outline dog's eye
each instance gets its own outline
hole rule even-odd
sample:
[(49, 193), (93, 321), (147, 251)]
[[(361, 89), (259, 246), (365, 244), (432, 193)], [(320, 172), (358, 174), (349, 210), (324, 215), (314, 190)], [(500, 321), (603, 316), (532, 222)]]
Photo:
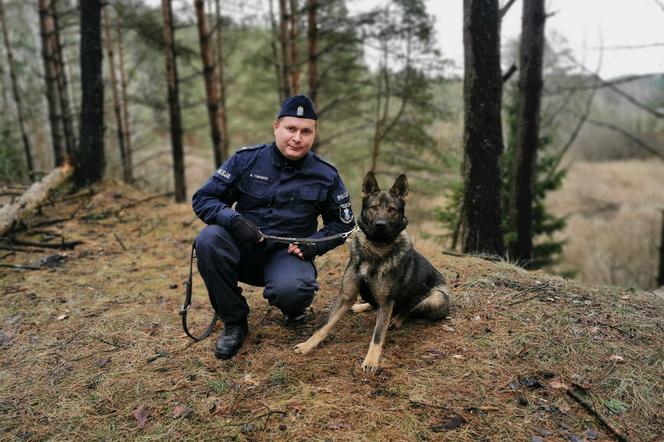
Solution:
[(368, 208), (369, 212), (373, 214), (376, 213), (377, 209), (377, 207), (376, 206), (372, 206)]
[(388, 213), (392, 215), (396, 213), (397, 212), (396, 208), (392, 207), (388, 207)]

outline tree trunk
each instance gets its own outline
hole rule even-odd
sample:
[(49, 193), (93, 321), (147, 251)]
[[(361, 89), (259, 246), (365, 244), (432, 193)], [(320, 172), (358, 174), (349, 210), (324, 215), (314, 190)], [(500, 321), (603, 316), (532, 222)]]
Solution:
[(278, 104), (282, 103), (287, 97), (284, 93), (284, 86), (283, 74), (284, 70), (282, 66), (283, 61), (280, 57), (279, 51), (276, 43), (281, 41), (280, 33), (277, 29), (276, 20), (275, 20), (273, 4), (272, 0), (268, 0), (269, 8), (269, 13), (272, 36), (271, 40), (270, 40), (274, 63), (273, 64), (275, 69), (276, 75), (275, 77), (277, 82), (276, 87)]
[(222, 20), (220, 4), (220, 0), (215, 0), (215, 11), (217, 26), (216, 30), (217, 34), (217, 46), (216, 44), (219, 88), (219, 111), (221, 126), (222, 154), (224, 159), (229, 158), (229, 144), (230, 146), (228, 127), (226, 101), (226, 86), (224, 70), (225, 59), (224, 54), (224, 45)]
[(59, 101), (65, 140), (65, 151), (67, 155), (71, 157), (72, 153), (75, 148), (77, 143), (73, 121), (73, 114), (71, 108), (68, 87), (68, 80), (62, 42), (61, 42), (57, 8), (57, 0), (53, 0), (51, 6), (51, 11), (54, 28), (53, 40), (56, 71), (56, 75)]
[(661, 237), (660, 235), (659, 261), (659, 267), (657, 281), (657, 287), (664, 287), (664, 209), (662, 212)]
[(70, 164), (66, 164), (62, 167), (56, 168), (40, 181), (33, 184), (14, 202), (0, 208), (0, 237), (5, 235), (21, 221), (44, 202), (51, 191), (55, 189), (66, 181), (71, 174), (72, 170)]
[(307, 18), (308, 30), (307, 34), (308, 42), (308, 63), (307, 67), (308, 85), (308, 93), (316, 109), (319, 110), (318, 95), (319, 82), (318, 67), (318, 25), (317, 21), (318, 7), (318, 0), (307, 0)]
[(543, 85), (542, 76), (543, 57), (545, 38), (544, 34), (546, 17), (544, 0), (523, 1), (522, 26), (520, 49), (520, 62), (517, 105), (517, 123), (513, 170), (513, 178), (510, 201), (510, 220), (515, 226), (517, 235), (516, 242), (510, 245), (510, 256), (527, 265), (532, 258), (533, 248), (532, 228), (533, 224), (533, 198), (536, 158), (539, 141), (539, 125), (541, 94)]
[(51, 11), (51, 0), (39, 0), (40, 29), (41, 33), (42, 49), (42, 54), (44, 65), (44, 71), (46, 86), (46, 94), (48, 106), (48, 111), (54, 155), (54, 159), (56, 166), (62, 165), (65, 160), (62, 142), (63, 140), (61, 124), (60, 105), (58, 98), (57, 73), (54, 38), (54, 24)]
[(299, 62), (298, 49), (299, 23), (299, 5), (297, 0), (290, 0), (290, 50), (291, 58), (290, 62), (291, 70), (291, 91), (292, 95), (297, 95), (299, 92)]
[(500, 188), (501, 182), (500, 177), (499, 160), (503, 149), (501, 122), (501, 105), (502, 83), (500, 64), (499, 0), (464, 0), (464, 23), (463, 30), (465, 69), (464, 76), (464, 188), (462, 214), (462, 234), (463, 252), (468, 253), (483, 253), (503, 255), (504, 247), (501, 226)]
[(291, 84), (291, 65), (292, 61), (290, 49), (288, 27), (289, 29), (289, 13), (287, 0), (279, 0), (280, 10), (280, 29), (279, 38), (281, 50), (282, 86), (283, 96), (287, 98), (292, 95)]
[(124, 53), (124, 49), (122, 37), (122, 29), (118, 20), (116, 29), (118, 48), (120, 74), (121, 78), (122, 106), (122, 116), (124, 133), (123, 134), (126, 150), (126, 167), (129, 179), (133, 181), (133, 170), (132, 149), (131, 140), (130, 119), (128, 109), (128, 88), (127, 77), (125, 68)]
[(173, 163), (175, 194), (175, 202), (183, 202), (186, 200), (186, 189), (184, 163), (183, 134), (182, 129), (180, 105), (179, 100), (177, 67), (174, 40), (173, 16), (171, 4), (171, 0), (162, 0), (163, 23), (163, 34), (166, 57), (166, 70), (168, 89), (168, 95), (170, 122), (170, 127)]
[(26, 161), (27, 170), (32, 179), (34, 175), (34, 166), (31, 152), (32, 150), (25, 126), (23, 106), (16, 73), (16, 68), (11, 44), (5, 18), (3, 0), (0, 0), (0, 24), (2, 28), (4, 42), (7, 54), (8, 64), (12, 86), (13, 97), (16, 105), (18, 121), (22, 139)]
[(219, 82), (216, 69), (212, 58), (208, 32), (205, 19), (204, 0), (194, 0), (199, 38), (201, 55), (204, 72), (204, 78), (207, 102), (207, 106), (213, 150), (215, 162), (215, 169), (221, 166), (224, 160), (221, 145), (221, 134), (219, 108)]
[(75, 159), (74, 181), (79, 186), (86, 186), (102, 179), (105, 165), (103, 139), (104, 131), (104, 102), (102, 68), (103, 57), (101, 31), (101, 0), (87, 0), (80, 3), (80, 24), (81, 30), (80, 49), (81, 82), (82, 98), (81, 96), (80, 139), (78, 148), (75, 152)]
[(111, 35), (111, 29), (108, 8), (104, 8), (103, 14), (104, 30), (108, 60), (108, 65), (112, 95), (114, 113), (116, 121), (116, 131), (122, 164), (123, 176), (123, 181), (127, 183), (131, 182), (130, 169), (128, 166), (124, 133), (124, 124), (118, 88), (118, 84), (114, 60), (113, 43)]

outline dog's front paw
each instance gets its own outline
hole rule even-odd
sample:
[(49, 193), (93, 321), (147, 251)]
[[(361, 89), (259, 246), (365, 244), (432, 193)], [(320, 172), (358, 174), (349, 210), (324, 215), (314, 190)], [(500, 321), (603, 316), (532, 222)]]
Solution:
[(362, 370), (365, 372), (369, 372), (374, 373), (378, 371), (379, 369), (379, 360), (377, 357), (375, 360), (367, 355), (361, 365)]
[(398, 315), (391, 319), (389, 326), (389, 329), (393, 330), (397, 330), (398, 329), (402, 326), (405, 320), (405, 317)]
[(315, 346), (308, 343), (308, 341), (305, 341), (305, 342), (297, 344), (293, 349), (296, 353), (302, 354), (306, 354), (310, 352)]
[(355, 313), (360, 313), (368, 311), (372, 309), (372, 308), (371, 304), (367, 303), (357, 303), (359, 304), (354, 304), (351, 308), (352, 312)]

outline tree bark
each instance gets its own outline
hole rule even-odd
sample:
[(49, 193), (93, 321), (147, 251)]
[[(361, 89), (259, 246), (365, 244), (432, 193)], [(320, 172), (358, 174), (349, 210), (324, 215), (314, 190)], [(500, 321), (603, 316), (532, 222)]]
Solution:
[(128, 109), (128, 101), (129, 101), (127, 77), (125, 68), (124, 49), (122, 37), (122, 29), (120, 23), (118, 22), (116, 27), (119, 61), (120, 76), (121, 80), (122, 106), (122, 113), (123, 127), (124, 131), (123, 136), (125, 141), (126, 153), (126, 165), (130, 181), (133, 181), (133, 170), (132, 147), (131, 140), (130, 119)]
[(113, 43), (111, 35), (110, 18), (109, 20), (108, 8), (104, 8), (103, 15), (105, 40), (108, 60), (108, 65), (112, 95), (114, 113), (116, 121), (116, 131), (122, 166), (124, 182), (131, 182), (132, 178), (129, 174), (129, 168), (127, 164), (127, 159), (124, 132), (124, 125), (118, 88), (118, 84), (114, 60)]
[(72, 172), (72, 168), (68, 163), (52, 171), (40, 181), (33, 184), (13, 203), (0, 208), (0, 236), (4, 236), (7, 233), (45, 201), (50, 192), (62, 184), (68, 179)]
[(281, 52), (282, 82), (281, 86), (283, 95), (286, 98), (292, 95), (291, 84), (291, 65), (292, 61), (289, 40), (289, 34), (288, 30), (289, 26), (289, 13), (287, 0), (279, 0), (280, 10), (280, 28), (279, 37)]
[(101, 0), (87, 0), (80, 3), (80, 25), (81, 29), (80, 48), (81, 84), (82, 89), (79, 145), (74, 158), (75, 167), (74, 174), (74, 181), (79, 186), (86, 186), (102, 179), (105, 165), (104, 148), (103, 143), (104, 125), (103, 121), (104, 111), (104, 102), (102, 68), (103, 57), (101, 31)]
[(274, 14), (273, 2), (272, 0), (268, 0), (269, 8), (269, 13), (272, 37), (270, 41), (274, 61), (273, 63), (275, 71), (277, 98), (279, 104), (285, 100), (283, 74), (284, 70), (282, 66), (283, 60), (280, 56), (277, 46), (277, 42), (281, 42), (280, 32), (277, 28), (276, 22)]
[(659, 259), (659, 267), (657, 281), (657, 287), (664, 287), (664, 210), (662, 211), (661, 232), (660, 238)]
[(194, 6), (196, 14), (198, 32), (199, 34), (200, 49), (204, 73), (204, 78), (207, 102), (207, 106), (213, 150), (215, 162), (215, 169), (221, 166), (224, 160), (221, 144), (221, 129), (219, 107), (219, 82), (216, 69), (212, 57), (209, 41), (210, 34), (208, 34), (205, 17), (204, 0), (194, 0)]
[(533, 205), (536, 156), (539, 143), (539, 129), (541, 94), (543, 85), (542, 72), (545, 37), (544, 33), (546, 17), (544, 0), (523, 1), (522, 26), (520, 49), (520, 62), (517, 103), (517, 119), (512, 186), (510, 193), (510, 219), (516, 229), (517, 237), (515, 242), (510, 245), (510, 256), (527, 265), (532, 258), (533, 248), (532, 230), (533, 226)]
[(46, 87), (46, 93), (54, 159), (56, 166), (62, 165), (65, 160), (63, 145), (63, 134), (61, 126), (60, 103), (58, 98), (57, 73), (54, 37), (55, 29), (52, 15), (51, 0), (39, 0), (39, 6), (40, 26), (42, 46), (42, 54)]
[(291, 91), (292, 95), (297, 95), (299, 92), (299, 79), (300, 75), (299, 68), (298, 40), (299, 34), (299, 5), (297, 0), (290, 0), (290, 50), (291, 58), (290, 62), (291, 70)]
[(174, 37), (173, 16), (171, 4), (171, 0), (162, 0), (163, 26), (163, 34), (166, 57), (166, 70), (168, 89), (168, 96), (173, 164), (175, 195), (175, 202), (184, 202), (186, 199), (186, 189), (184, 163), (184, 159), (183, 138), (179, 98), (176, 56), (174, 41)]
[(53, 40), (56, 72), (56, 80), (58, 92), (58, 97), (61, 109), (60, 110), (65, 141), (65, 152), (70, 157), (77, 144), (73, 120), (73, 113), (70, 104), (68, 85), (68, 79), (62, 43), (60, 33), (60, 29), (57, 8), (57, 0), (53, 0), (51, 4), (51, 11), (54, 28)]
[(502, 84), (500, 61), (499, 5), (497, 0), (464, 0), (464, 20), (463, 31), (465, 67), (464, 75), (464, 188), (462, 213), (462, 245), (464, 253), (485, 253), (499, 255), (504, 255), (504, 247), (501, 224), (500, 189), (501, 185), (499, 163), (500, 156), (503, 150), (503, 143), (501, 123), (501, 106)]
[(12, 86), (13, 97), (16, 105), (18, 122), (23, 144), (27, 169), (31, 179), (34, 175), (34, 169), (31, 144), (27, 134), (25, 126), (23, 105), (20, 90), (16, 73), (16, 67), (11, 44), (5, 18), (3, 0), (0, 0), (0, 24), (2, 28), (4, 42), (7, 54), (8, 64)]
[(229, 149), (230, 143), (229, 138), (226, 101), (226, 85), (224, 67), (225, 67), (224, 46), (222, 19), (220, 4), (220, 0), (215, 0), (215, 11), (216, 21), (217, 43), (216, 47), (217, 57), (218, 76), (219, 86), (219, 110), (221, 127), (222, 151), (222, 157), (225, 159), (229, 157)]
[(318, 23), (317, 19), (318, 9), (318, 0), (307, 0), (307, 20), (308, 30), (307, 34), (308, 42), (308, 67), (307, 71), (309, 95), (316, 109), (319, 109), (318, 96), (319, 81), (318, 66)]

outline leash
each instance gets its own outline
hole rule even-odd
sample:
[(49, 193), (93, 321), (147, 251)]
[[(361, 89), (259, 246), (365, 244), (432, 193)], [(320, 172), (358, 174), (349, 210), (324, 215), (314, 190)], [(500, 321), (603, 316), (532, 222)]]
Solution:
[(209, 337), (216, 325), (218, 317), (215, 313), (206, 331), (201, 336), (195, 336), (189, 331), (187, 323), (187, 312), (191, 306), (192, 296), (193, 263), (195, 256), (195, 249), (196, 241), (193, 240), (190, 261), (190, 266), (188, 279), (185, 282), (185, 301), (181, 308), (180, 313), (183, 329), (186, 335), (195, 341), (199, 341)]
[(279, 243), (292, 244), (302, 244), (313, 245), (319, 243), (341, 238), (345, 239), (359, 230), (359, 228), (356, 224), (355, 227), (350, 231), (326, 237), (320, 238), (302, 238), (286, 237), (263, 234), (263, 238)]
[[(181, 320), (183, 329), (186, 335), (195, 341), (200, 341), (210, 336), (216, 325), (219, 318), (215, 312), (207, 329), (202, 335), (198, 336), (193, 335), (188, 328), (187, 319), (187, 313), (191, 306), (192, 298), (193, 270), (193, 262), (196, 256), (195, 247), (197, 242), (194, 240), (192, 244), (189, 273), (188, 278), (185, 282), (185, 299), (180, 311)], [(263, 234), (264, 238), (278, 243), (309, 244), (315, 244), (335, 239), (341, 238), (345, 239), (360, 229), (357, 225), (351, 231), (322, 238), (296, 238), (275, 236)]]

